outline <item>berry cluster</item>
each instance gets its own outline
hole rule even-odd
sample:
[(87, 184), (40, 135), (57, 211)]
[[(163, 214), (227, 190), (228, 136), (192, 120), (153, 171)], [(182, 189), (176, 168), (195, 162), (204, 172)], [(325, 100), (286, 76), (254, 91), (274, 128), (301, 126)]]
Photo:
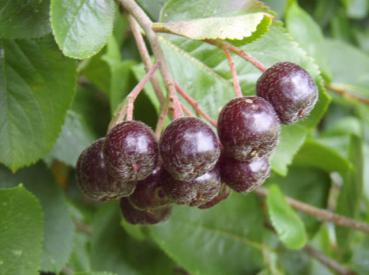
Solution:
[(78, 183), (84, 194), (92, 199), (102, 201), (120, 199), (122, 213), (126, 220), (133, 224), (153, 224), (164, 220), (170, 215), (172, 203), (196, 207), (203, 209), (212, 207), (229, 196), (229, 187), (237, 192), (249, 192), (263, 183), (270, 173), (269, 157), (278, 143), (280, 128), (280, 123), (287, 124), (293, 123), (305, 117), (309, 114), (317, 100), (318, 95), (315, 83), (307, 72), (297, 65), (287, 62), (276, 64), (264, 72), (257, 82), (256, 90), (257, 96), (239, 97), (230, 101), (221, 111), (218, 120), (218, 135), (205, 123), (195, 117), (184, 117), (176, 119), (165, 129), (158, 142), (149, 126), (137, 121), (126, 121), (117, 125), (103, 138), (98, 140), (81, 153), (77, 166)]

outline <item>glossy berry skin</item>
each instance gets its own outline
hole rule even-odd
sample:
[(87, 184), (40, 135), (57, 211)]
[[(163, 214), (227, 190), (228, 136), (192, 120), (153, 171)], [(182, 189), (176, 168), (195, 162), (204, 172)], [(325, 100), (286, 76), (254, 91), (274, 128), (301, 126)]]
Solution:
[(108, 168), (109, 174), (126, 182), (143, 180), (151, 174), (157, 165), (158, 161), (158, 145), (153, 132), (150, 128), (143, 123), (138, 121), (127, 121), (121, 123), (116, 126), (107, 134), (104, 146), (104, 155)]
[(190, 181), (204, 174), (214, 168), (220, 156), (220, 144), (217, 136), (209, 126), (197, 118), (191, 117), (183, 117), (175, 120), (167, 127), (163, 133), (159, 143), (160, 153), (163, 162), (163, 166), (175, 179), (185, 181)]
[(105, 139), (103, 138), (98, 140), (83, 151), (80, 156), (77, 163), (77, 182), (83, 194), (93, 200), (100, 201), (104, 201), (118, 199), (122, 197), (130, 195), (134, 190), (135, 186), (135, 182), (123, 182), (108, 175), (102, 151)]
[(174, 179), (168, 172), (164, 177), (165, 191), (174, 203), (187, 205), (190, 206), (199, 206), (204, 204), (212, 200), (219, 192), (221, 188), (221, 178), (219, 169), (218, 165), (210, 171), (190, 181), (182, 181)]
[(274, 65), (265, 71), (258, 80), (256, 86), (257, 95), (266, 99), (273, 105), (282, 123), (287, 124), (293, 123), (307, 116), (313, 108), (318, 98), (318, 91), (314, 81), (310, 75), (304, 69), (297, 65), (289, 62), (282, 62)]
[(218, 204), (227, 198), (229, 197), (230, 191), (226, 184), (223, 183), (219, 192), (218, 195), (208, 202), (199, 206), (198, 208), (203, 209), (207, 209), (212, 207)]
[(163, 170), (159, 165), (153, 172), (150, 176), (143, 180), (137, 182), (136, 188), (134, 192), (130, 197), (130, 201), (134, 207), (142, 210), (159, 208), (171, 204), (170, 198), (166, 194), (164, 190), (163, 177)]
[(259, 97), (251, 96), (245, 97), (235, 98), (225, 105), (219, 116), (218, 123), (218, 135), (224, 147), (224, 153), (230, 157), (243, 161), (250, 159), (269, 155), (276, 146), (278, 142), (280, 127), (279, 120), (272, 106), (267, 101)]
[(222, 158), (220, 164), (222, 181), (228, 185), (232, 189), (237, 192), (250, 192), (258, 186), (262, 185), (267, 178), (270, 174), (270, 167), (269, 163), (268, 158), (264, 157), (262, 158), (254, 159), (249, 161), (243, 162), (229, 158)]
[(171, 213), (171, 207), (167, 206), (159, 208), (146, 210), (141, 210), (134, 207), (131, 202), (129, 198), (122, 198), (120, 202), (121, 211), (126, 221), (131, 224), (155, 224), (167, 220)]

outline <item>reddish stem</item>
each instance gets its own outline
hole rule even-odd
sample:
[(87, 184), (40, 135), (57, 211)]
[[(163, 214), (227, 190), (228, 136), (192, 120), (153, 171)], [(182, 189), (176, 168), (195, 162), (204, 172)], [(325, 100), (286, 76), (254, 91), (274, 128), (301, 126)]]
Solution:
[(196, 112), (197, 114), (201, 116), (214, 126), (216, 127), (217, 126), (217, 122), (210, 117), (205, 111), (203, 111), (198, 102), (194, 99), (180, 87), (178, 83), (175, 83), (175, 86), (177, 91), (192, 107)]
[(239, 81), (236, 68), (232, 57), (229, 50), (225, 47), (224, 46), (223, 50), (225, 54), (228, 61), (228, 62), (232, 76), (233, 81), (233, 85), (235, 90), (236, 97), (243, 97), (242, 92)]
[(167, 117), (169, 108), (169, 102), (170, 101), (166, 100), (162, 107), (157, 123), (155, 133), (158, 139), (160, 138), (160, 135), (164, 125), (165, 118)]
[(127, 115), (126, 119), (128, 120), (132, 120), (133, 118), (134, 103), (137, 97), (143, 89), (147, 82), (151, 80), (154, 74), (159, 67), (160, 63), (161, 62), (157, 62), (156, 64), (151, 67), (147, 73), (143, 78), (134, 88), (127, 97)]

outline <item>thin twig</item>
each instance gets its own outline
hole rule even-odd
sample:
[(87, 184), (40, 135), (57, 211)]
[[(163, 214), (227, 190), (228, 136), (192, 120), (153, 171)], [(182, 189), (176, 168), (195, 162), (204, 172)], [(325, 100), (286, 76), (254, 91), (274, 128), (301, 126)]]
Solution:
[(321, 252), (313, 247), (309, 245), (306, 245), (303, 249), (304, 253), (305, 252), (313, 258), (320, 262), (322, 264), (327, 267), (333, 271), (337, 274), (344, 275), (351, 275), (355, 274), (355, 272), (343, 266), (339, 263), (333, 259), (325, 255)]
[(141, 26), (145, 32), (147, 36), (151, 46), (153, 53), (157, 60), (161, 62), (160, 70), (164, 80), (166, 86), (168, 90), (169, 108), (174, 118), (180, 117), (182, 114), (182, 110), (178, 110), (176, 100), (177, 95), (174, 82), (164, 55), (160, 46), (159, 40), (157, 35), (152, 29), (153, 22), (151, 20), (141, 8), (134, 0), (118, 0), (121, 4), (137, 21)]
[[(153, 65), (150, 56), (149, 52), (147, 48), (143, 37), (141, 33), (140, 28), (136, 20), (132, 16), (128, 16), (128, 19), (131, 30), (137, 46), (137, 48), (142, 60), (145, 67), (146, 72), (148, 72)], [(159, 82), (156, 77), (151, 78), (151, 82), (153, 86), (154, 91), (160, 103), (160, 104), (164, 104), (165, 98), (162, 92)]]
[(169, 106), (169, 102), (170, 101), (166, 100), (163, 105), (161, 105), (162, 108), (160, 113), (159, 116), (156, 127), (155, 132), (157, 138), (159, 139), (161, 134), (162, 129), (163, 129), (165, 118), (167, 117), (168, 113)]
[(229, 50), (225, 45), (223, 48), (223, 50), (226, 56), (230, 69), (232, 76), (234, 89), (235, 91), (236, 97), (243, 97), (242, 92), (240, 84), (237, 73), (236, 67), (235, 65), (232, 57)]
[(344, 88), (339, 86), (340, 85), (332, 84), (332, 83), (327, 86), (328, 89), (345, 98), (360, 102), (361, 103), (368, 105), (369, 105), (369, 100), (368, 98), (364, 98), (353, 94), (349, 92), (345, 89)]
[(262, 72), (264, 72), (266, 71), (266, 67), (258, 60), (254, 57), (247, 53), (241, 49), (232, 45), (232, 44), (223, 41), (217, 40), (206, 40), (204, 41), (215, 46), (221, 49), (227, 48), (230, 51), (236, 54), (251, 64)]
[(214, 126), (216, 127), (217, 126), (217, 122), (210, 117), (205, 111), (203, 111), (198, 102), (194, 99), (180, 87), (178, 83), (175, 83), (176, 89), (179, 94), (189, 103), (196, 112), (197, 114), (201, 116)]
[[(363, 223), (341, 215), (335, 214), (329, 211), (321, 209), (315, 207), (297, 200), (289, 197), (286, 197), (288, 204), (292, 207), (304, 213), (317, 218), (321, 220), (331, 222), (339, 226), (344, 227), (350, 228), (364, 232), (369, 234), (369, 224)], [(267, 197), (267, 189), (260, 187), (255, 189), (255, 193), (259, 196), (265, 198)]]

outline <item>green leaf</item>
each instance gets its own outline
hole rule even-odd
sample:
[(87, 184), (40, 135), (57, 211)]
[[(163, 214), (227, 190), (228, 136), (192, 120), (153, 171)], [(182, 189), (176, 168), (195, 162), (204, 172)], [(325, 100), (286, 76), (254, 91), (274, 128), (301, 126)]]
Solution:
[(0, 38), (14, 39), (19, 38), (31, 38), (40, 37), (50, 32), (49, 17), (49, 0), (31, 0), (27, 1), (21, 0), (14, 0), (10, 1), (6, 0), (0, 0)]
[(38, 274), (42, 249), (43, 233), (43, 218), (41, 206), (36, 198), (22, 186), (9, 189), (0, 189), (0, 233), (0, 274)]
[(32, 164), (48, 152), (56, 140), (64, 120), (66, 112), (72, 101), (75, 89), (75, 62), (65, 58), (57, 48), (51, 36), (30, 40), (3, 40), (2, 47), (0, 43), (0, 155), (0, 161), (13, 170)]
[(115, 11), (114, 2), (111, 0), (100, 1), (94, 0), (51, 0), (51, 13), (50, 11), (52, 29), (57, 43), (60, 48), (66, 56), (79, 59), (85, 59), (97, 53), (106, 43), (112, 32)]
[(72, 274), (76, 275), (117, 275), (117, 273), (105, 272), (76, 272)]
[(77, 113), (73, 111), (68, 111), (66, 119), (61, 133), (56, 143), (53, 148), (50, 152), (46, 157), (46, 159), (56, 159), (63, 162), (68, 165), (75, 167), (77, 161), (80, 154), (85, 148), (91, 144), (97, 139), (97, 135), (88, 127), (81, 116)]
[(277, 185), (273, 185), (268, 188), (267, 205), (269, 214), (273, 227), (275, 228), (280, 239), (288, 248), (293, 249), (300, 249), (306, 244), (307, 238), (305, 228), (303, 222), (293, 209), (289, 206), (283, 194), (280, 190)]
[(146, 12), (152, 17), (153, 21), (157, 21), (159, 19), (160, 11), (164, 5), (167, 1), (168, 0), (154, 0), (156, 1), (148, 0), (137, 0), (137, 1)]
[(258, 201), (255, 196), (250, 194), (246, 197), (239, 194), (233, 193), (230, 198), (213, 208), (206, 210), (202, 210), (184, 207), (175, 207), (169, 220), (164, 223), (149, 227), (150, 234), (156, 243), (177, 263), (182, 266), (191, 274), (252, 274), (257, 272), (262, 265), (262, 250), (270, 249), (261, 243), (263, 231), (263, 215)]
[(74, 226), (70, 217), (64, 196), (62, 192), (45, 166), (40, 163), (30, 168), (24, 169), (14, 174), (3, 167), (0, 168), (0, 186), (13, 186), (20, 182), (24, 182), (26, 188), (34, 194), (40, 201), (44, 214), (44, 237), (43, 250), (40, 270), (45, 271), (59, 273), (69, 258), (71, 252), (74, 235)]
[(347, 15), (352, 18), (359, 19), (365, 18), (365, 17), (368, 13), (368, 11), (369, 5), (367, 0), (341, 0), (345, 6), (346, 8)]
[(213, 17), (196, 19), (188, 21), (181, 21), (162, 23), (154, 23), (153, 27), (165, 32), (167, 32), (179, 35), (192, 39), (200, 40), (211, 39), (223, 39), (240, 40), (251, 37), (260, 28), (267, 30), (267, 26), (271, 24), (272, 20), (271, 16), (263, 12), (258, 12), (249, 14), (230, 17)]

